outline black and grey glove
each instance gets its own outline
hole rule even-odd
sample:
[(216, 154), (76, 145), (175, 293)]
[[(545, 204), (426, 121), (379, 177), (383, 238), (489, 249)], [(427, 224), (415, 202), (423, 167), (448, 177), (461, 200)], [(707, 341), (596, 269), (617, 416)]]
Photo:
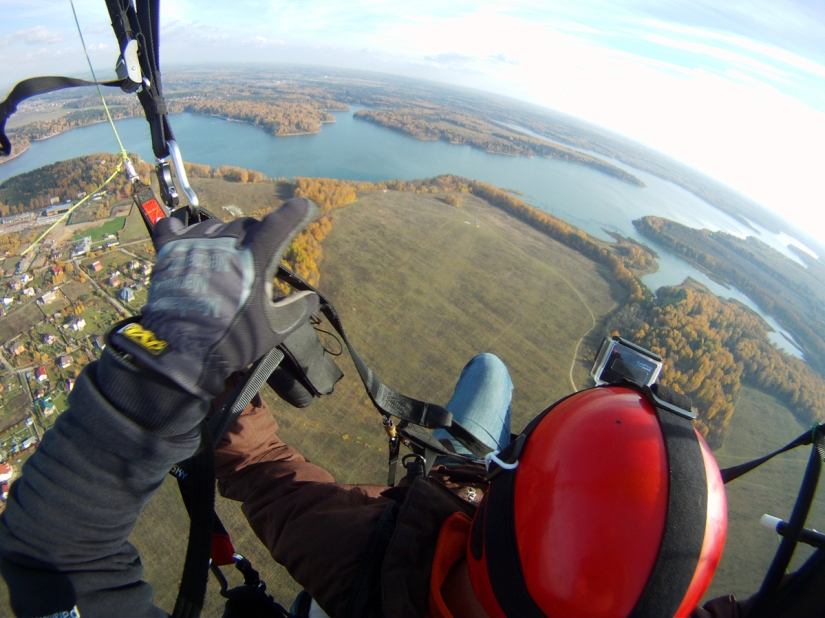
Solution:
[(178, 219), (163, 219), (157, 224), (154, 242), (157, 253), (148, 300), (139, 321), (118, 328), (111, 334), (111, 343), (132, 355), (142, 364), (164, 375), (198, 397), (209, 398), (223, 391), (225, 379), (234, 371), (241, 370), (279, 344), (304, 322), (318, 307), (317, 294), (301, 291), (273, 303), (273, 279), (283, 254), (295, 236), (315, 218), (317, 206), (305, 198), (293, 198), (261, 221), (251, 218), (239, 219), (226, 224), (210, 220), (186, 228)]

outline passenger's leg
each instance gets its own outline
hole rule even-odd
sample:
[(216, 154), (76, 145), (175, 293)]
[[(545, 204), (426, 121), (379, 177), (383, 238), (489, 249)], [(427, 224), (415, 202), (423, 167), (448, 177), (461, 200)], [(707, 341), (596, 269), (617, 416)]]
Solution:
[[(445, 408), (452, 413), (455, 420), (493, 450), (498, 451), (505, 447), (510, 441), (510, 412), (513, 386), (507, 368), (499, 358), (486, 352), (475, 357), (465, 366), (457, 383), (452, 397)], [(444, 429), (437, 429), (433, 436), (440, 440), (449, 439), (457, 453), (468, 455), (472, 454)]]

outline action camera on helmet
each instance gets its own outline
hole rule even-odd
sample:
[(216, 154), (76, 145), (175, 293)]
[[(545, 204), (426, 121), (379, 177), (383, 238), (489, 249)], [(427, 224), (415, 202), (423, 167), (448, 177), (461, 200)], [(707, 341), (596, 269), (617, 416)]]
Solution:
[(620, 337), (614, 336), (603, 340), (597, 353), (591, 373), (597, 386), (616, 383), (625, 379), (633, 381), (642, 386), (652, 386), (656, 381), (663, 367), (662, 357), (646, 349)]

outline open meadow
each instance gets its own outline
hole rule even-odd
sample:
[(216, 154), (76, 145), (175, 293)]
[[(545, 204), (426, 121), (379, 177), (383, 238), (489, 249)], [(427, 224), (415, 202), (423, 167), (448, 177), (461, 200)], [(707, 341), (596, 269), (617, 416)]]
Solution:
[[(732, 593), (739, 598), (747, 598), (757, 591), (779, 545), (779, 536), (760, 526), (759, 519), (765, 513), (787, 520), (790, 516), (810, 454), (810, 447), (800, 447), (779, 456), (726, 485), (729, 513), (727, 540), (721, 563), (706, 596), (710, 598)], [(714, 453), (721, 468), (737, 465), (767, 454), (783, 446), (809, 429), (798, 422), (787, 408), (774, 398), (746, 386), (741, 391), (731, 423), (730, 434), (721, 447)], [(820, 490), (805, 527), (821, 530), (825, 527), (825, 498)], [(812, 552), (810, 546), (800, 545), (791, 566), (793, 570), (799, 567)]]

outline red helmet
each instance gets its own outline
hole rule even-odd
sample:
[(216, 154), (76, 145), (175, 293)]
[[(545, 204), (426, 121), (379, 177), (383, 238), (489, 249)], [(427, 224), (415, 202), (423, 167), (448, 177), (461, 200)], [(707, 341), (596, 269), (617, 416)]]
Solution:
[(719, 469), (704, 440), (688, 419), (667, 409), (647, 391), (626, 386), (608, 386), (580, 392), (558, 402), (534, 420), (499, 458), (519, 462), (512, 471), (497, 466), (489, 489), (473, 521), (467, 552), (469, 574), (476, 595), (489, 616), (567, 616), (686, 616), (692, 611), (708, 586), (721, 557), (727, 526), (726, 498)]

